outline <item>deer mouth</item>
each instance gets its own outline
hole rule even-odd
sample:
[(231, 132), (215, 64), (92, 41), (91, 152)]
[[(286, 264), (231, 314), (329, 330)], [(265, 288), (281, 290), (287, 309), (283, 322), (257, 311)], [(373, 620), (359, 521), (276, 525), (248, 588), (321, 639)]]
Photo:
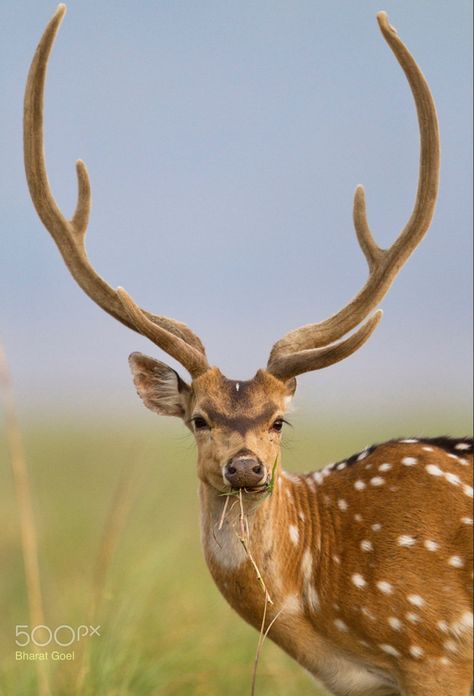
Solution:
[(223, 495), (235, 496), (239, 496), (240, 494), (253, 495), (261, 495), (270, 493), (272, 489), (269, 479), (263, 483), (256, 486), (248, 486), (234, 487), (230, 489), (230, 491), (224, 493)]

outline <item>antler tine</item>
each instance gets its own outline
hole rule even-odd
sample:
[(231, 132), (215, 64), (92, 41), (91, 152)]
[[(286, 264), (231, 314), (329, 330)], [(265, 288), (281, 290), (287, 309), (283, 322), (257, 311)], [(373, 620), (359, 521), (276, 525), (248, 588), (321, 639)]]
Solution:
[[(187, 326), (170, 318), (154, 315), (133, 304), (134, 310), (130, 312), (130, 303), (125, 303), (120, 295), (95, 271), (88, 258), (85, 247), (85, 239), (91, 204), (91, 192), (89, 178), (85, 164), (81, 161), (77, 161), (78, 197), (75, 213), (70, 221), (66, 219), (59, 208), (49, 187), (44, 154), (43, 116), (44, 90), (48, 60), (59, 27), (66, 11), (66, 5), (60, 4), (45, 30), (36, 50), (30, 69), (25, 92), (24, 111), (24, 154), (26, 175), (32, 201), (41, 220), (53, 238), (72, 276), (88, 296), (103, 309), (126, 326), (147, 336), (186, 367), (194, 377), (208, 368), (203, 343)], [(150, 325), (157, 327), (154, 332), (150, 330)]]
[(269, 371), (276, 377), (283, 380), (287, 380), (305, 372), (322, 369), (345, 359), (361, 347), (373, 333), (383, 315), (382, 310), (377, 310), (361, 327), (346, 339), (333, 344), (328, 347), (308, 349), (275, 357)]
[(367, 221), (364, 188), (358, 185), (355, 193), (353, 217), (358, 241), (369, 265), (369, 278), (359, 293), (341, 310), (329, 318), (319, 323), (307, 325), (288, 333), (272, 347), (267, 369), (282, 378), (286, 376), (285, 361), (288, 365), (289, 376), (295, 376), (294, 365), (298, 365), (301, 372), (318, 369), (319, 359), (313, 351), (319, 347), (326, 346), (326, 364), (331, 364), (331, 351), (335, 350), (333, 363), (340, 359), (340, 344), (329, 346), (361, 323), (383, 298), (391, 286), (398, 273), (429, 228), (434, 212), (439, 183), (440, 146), (438, 124), (435, 106), (428, 84), (416, 62), (389, 23), (386, 12), (380, 12), (377, 17), (381, 31), (407, 77), (414, 99), (417, 111), (420, 135), (420, 164), (417, 193), (413, 211), (405, 227), (391, 247), (385, 250), (378, 247), (374, 240)]

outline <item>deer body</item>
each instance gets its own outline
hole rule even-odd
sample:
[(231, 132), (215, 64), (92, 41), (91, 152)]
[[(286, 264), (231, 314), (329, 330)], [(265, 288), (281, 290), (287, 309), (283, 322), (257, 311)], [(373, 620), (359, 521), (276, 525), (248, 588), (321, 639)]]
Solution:
[[(281, 611), (268, 635), (335, 694), (399, 694), (419, 665), (428, 661), (432, 672), (441, 672), (447, 681), (441, 682), (439, 694), (457, 693), (450, 672), (463, 674), (468, 694), (472, 678), (472, 449), (467, 441), (446, 440), (443, 448), (423, 439), (412, 443), (394, 442), (384, 444), (324, 470), (299, 476), (280, 472), (273, 494), (257, 506), (250, 500), (248, 514), (252, 555), (263, 576), (273, 604), (268, 610), (268, 622)], [(248, 622), (259, 629), (264, 609), (264, 596), (257, 586), (255, 572), (238, 539), (239, 511), (235, 506), (219, 531), (223, 500), (201, 482), (202, 534), (206, 560), (215, 582), (230, 605)], [(407, 499), (413, 502), (414, 511), (405, 510)], [(455, 450), (456, 445), (466, 446), (468, 450)]]
[(434, 211), (439, 179), (439, 137), (436, 111), (428, 85), (415, 61), (382, 12), (377, 17), (383, 35), (405, 73), (415, 101), (420, 131), (420, 172), (414, 212), (390, 249), (379, 249), (368, 226), (363, 187), (356, 188), (353, 223), (370, 271), (366, 284), (348, 304), (330, 318), (289, 332), (272, 346), (266, 369), (260, 369), (252, 380), (232, 381), (208, 363), (203, 343), (186, 324), (141, 309), (122, 288), (114, 289), (91, 266), (84, 243), (92, 199), (86, 165), (77, 162), (78, 202), (72, 220), (66, 219), (55, 202), (47, 179), (43, 143), (43, 100), (47, 61), (66, 7), (61, 4), (46, 28), (34, 56), (26, 87), (24, 113), (24, 146), (26, 174), (33, 203), (77, 283), (103, 309), (126, 326), (147, 337), (186, 368), (192, 378), (188, 384), (170, 366), (136, 352), (129, 359), (137, 392), (146, 406), (158, 414), (179, 417), (192, 432), (197, 444), (204, 554), (212, 576), (229, 604), (251, 625), (267, 630), (272, 639), (338, 696), (468, 696), (472, 681), (472, 439), (399, 440), (378, 445), (318, 472), (297, 476), (281, 470), (281, 436), (286, 411), (296, 389), (296, 375), (326, 367), (347, 357), (365, 343), (381, 320), (381, 310), (374, 311), (399, 271), (428, 230)]

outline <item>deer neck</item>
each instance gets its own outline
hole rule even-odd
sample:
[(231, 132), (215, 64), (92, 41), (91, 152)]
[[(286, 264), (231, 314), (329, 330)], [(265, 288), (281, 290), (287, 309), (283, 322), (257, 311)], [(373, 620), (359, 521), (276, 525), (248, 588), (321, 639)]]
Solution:
[[(314, 575), (320, 549), (319, 518), (316, 497), (300, 477), (281, 472), (272, 493), (265, 498), (256, 500), (246, 496), (225, 498), (204, 482), (200, 484), (202, 538), (206, 562), (219, 589), (234, 609), (251, 624), (258, 627), (262, 618), (265, 594), (257, 575), (257, 568), (273, 604), (268, 606), (269, 617), (279, 611), (294, 614), (304, 614), (304, 608), (301, 604), (300, 584)], [(303, 577), (293, 571), (300, 567)]]

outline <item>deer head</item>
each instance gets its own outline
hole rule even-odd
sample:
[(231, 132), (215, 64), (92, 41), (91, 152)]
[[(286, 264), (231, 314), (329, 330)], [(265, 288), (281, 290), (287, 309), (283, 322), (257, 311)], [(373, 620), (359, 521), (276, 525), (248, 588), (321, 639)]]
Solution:
[(77, 162), (78, 199), (73, 218), (66, 219), (57, 205), (48, 184), (43, 147), (43, 103), (47, 63), (56, 34), (65, 12), (65, 6), (60, 4), (40, 40), (31, 66), (26, 87), (24, 114), (24, 148), (26, 172), (30, 193), (39, 217), (52, 236), (72, 276), (90, 298), (121, 323), (145, 336), (180, 363), (192, 376), (189, 383), (164, 363), (138, 353), (130, 355), (130, 364), (138, 393), (146, 406), (158, 414), (180, 417), (195, 436), (198, 448), (198, 470), (200, 479), (218, 491), (241, 488), (249, 495), (256, 496), (265, 491), (279, 456), (281, 435), (285, 411), (296, 387), (296, 375), (327, 367), (349, 356), (365, 343), (381, 319), (382, 312), (376, 309), (402, 267), (428, 230), (434, 211), (439, 175), (439, 139), (436, 112), (427, 83), (413, 58), (389, 23), (385, 12), (378, 13), (378, 22), (383, 35), (405, 73), (415, 100), (420, 132), (420, 166), (418, 188), (413, 212), (405, 227), (389, 249), (381, 249), (374, 240), (367, 221), (364, 190), (361, 186), (356, 188), (353, 218), (357, 237), (368, 264), (369, 276), (365, 285), (348, 304), (328, 319), (290, 331), (272, 347), (266, 368), (258, 370), (254, 378), (247, 381), (230, 380), (209, 364), (201, 341), (190, 328), (176, 320), (154, 314), (138, 306), (122, 288), (114, 289), (95, 271), (87, 257), (85, 239), (91, 204), (91, 191), (87, 170), (83, 162)]

